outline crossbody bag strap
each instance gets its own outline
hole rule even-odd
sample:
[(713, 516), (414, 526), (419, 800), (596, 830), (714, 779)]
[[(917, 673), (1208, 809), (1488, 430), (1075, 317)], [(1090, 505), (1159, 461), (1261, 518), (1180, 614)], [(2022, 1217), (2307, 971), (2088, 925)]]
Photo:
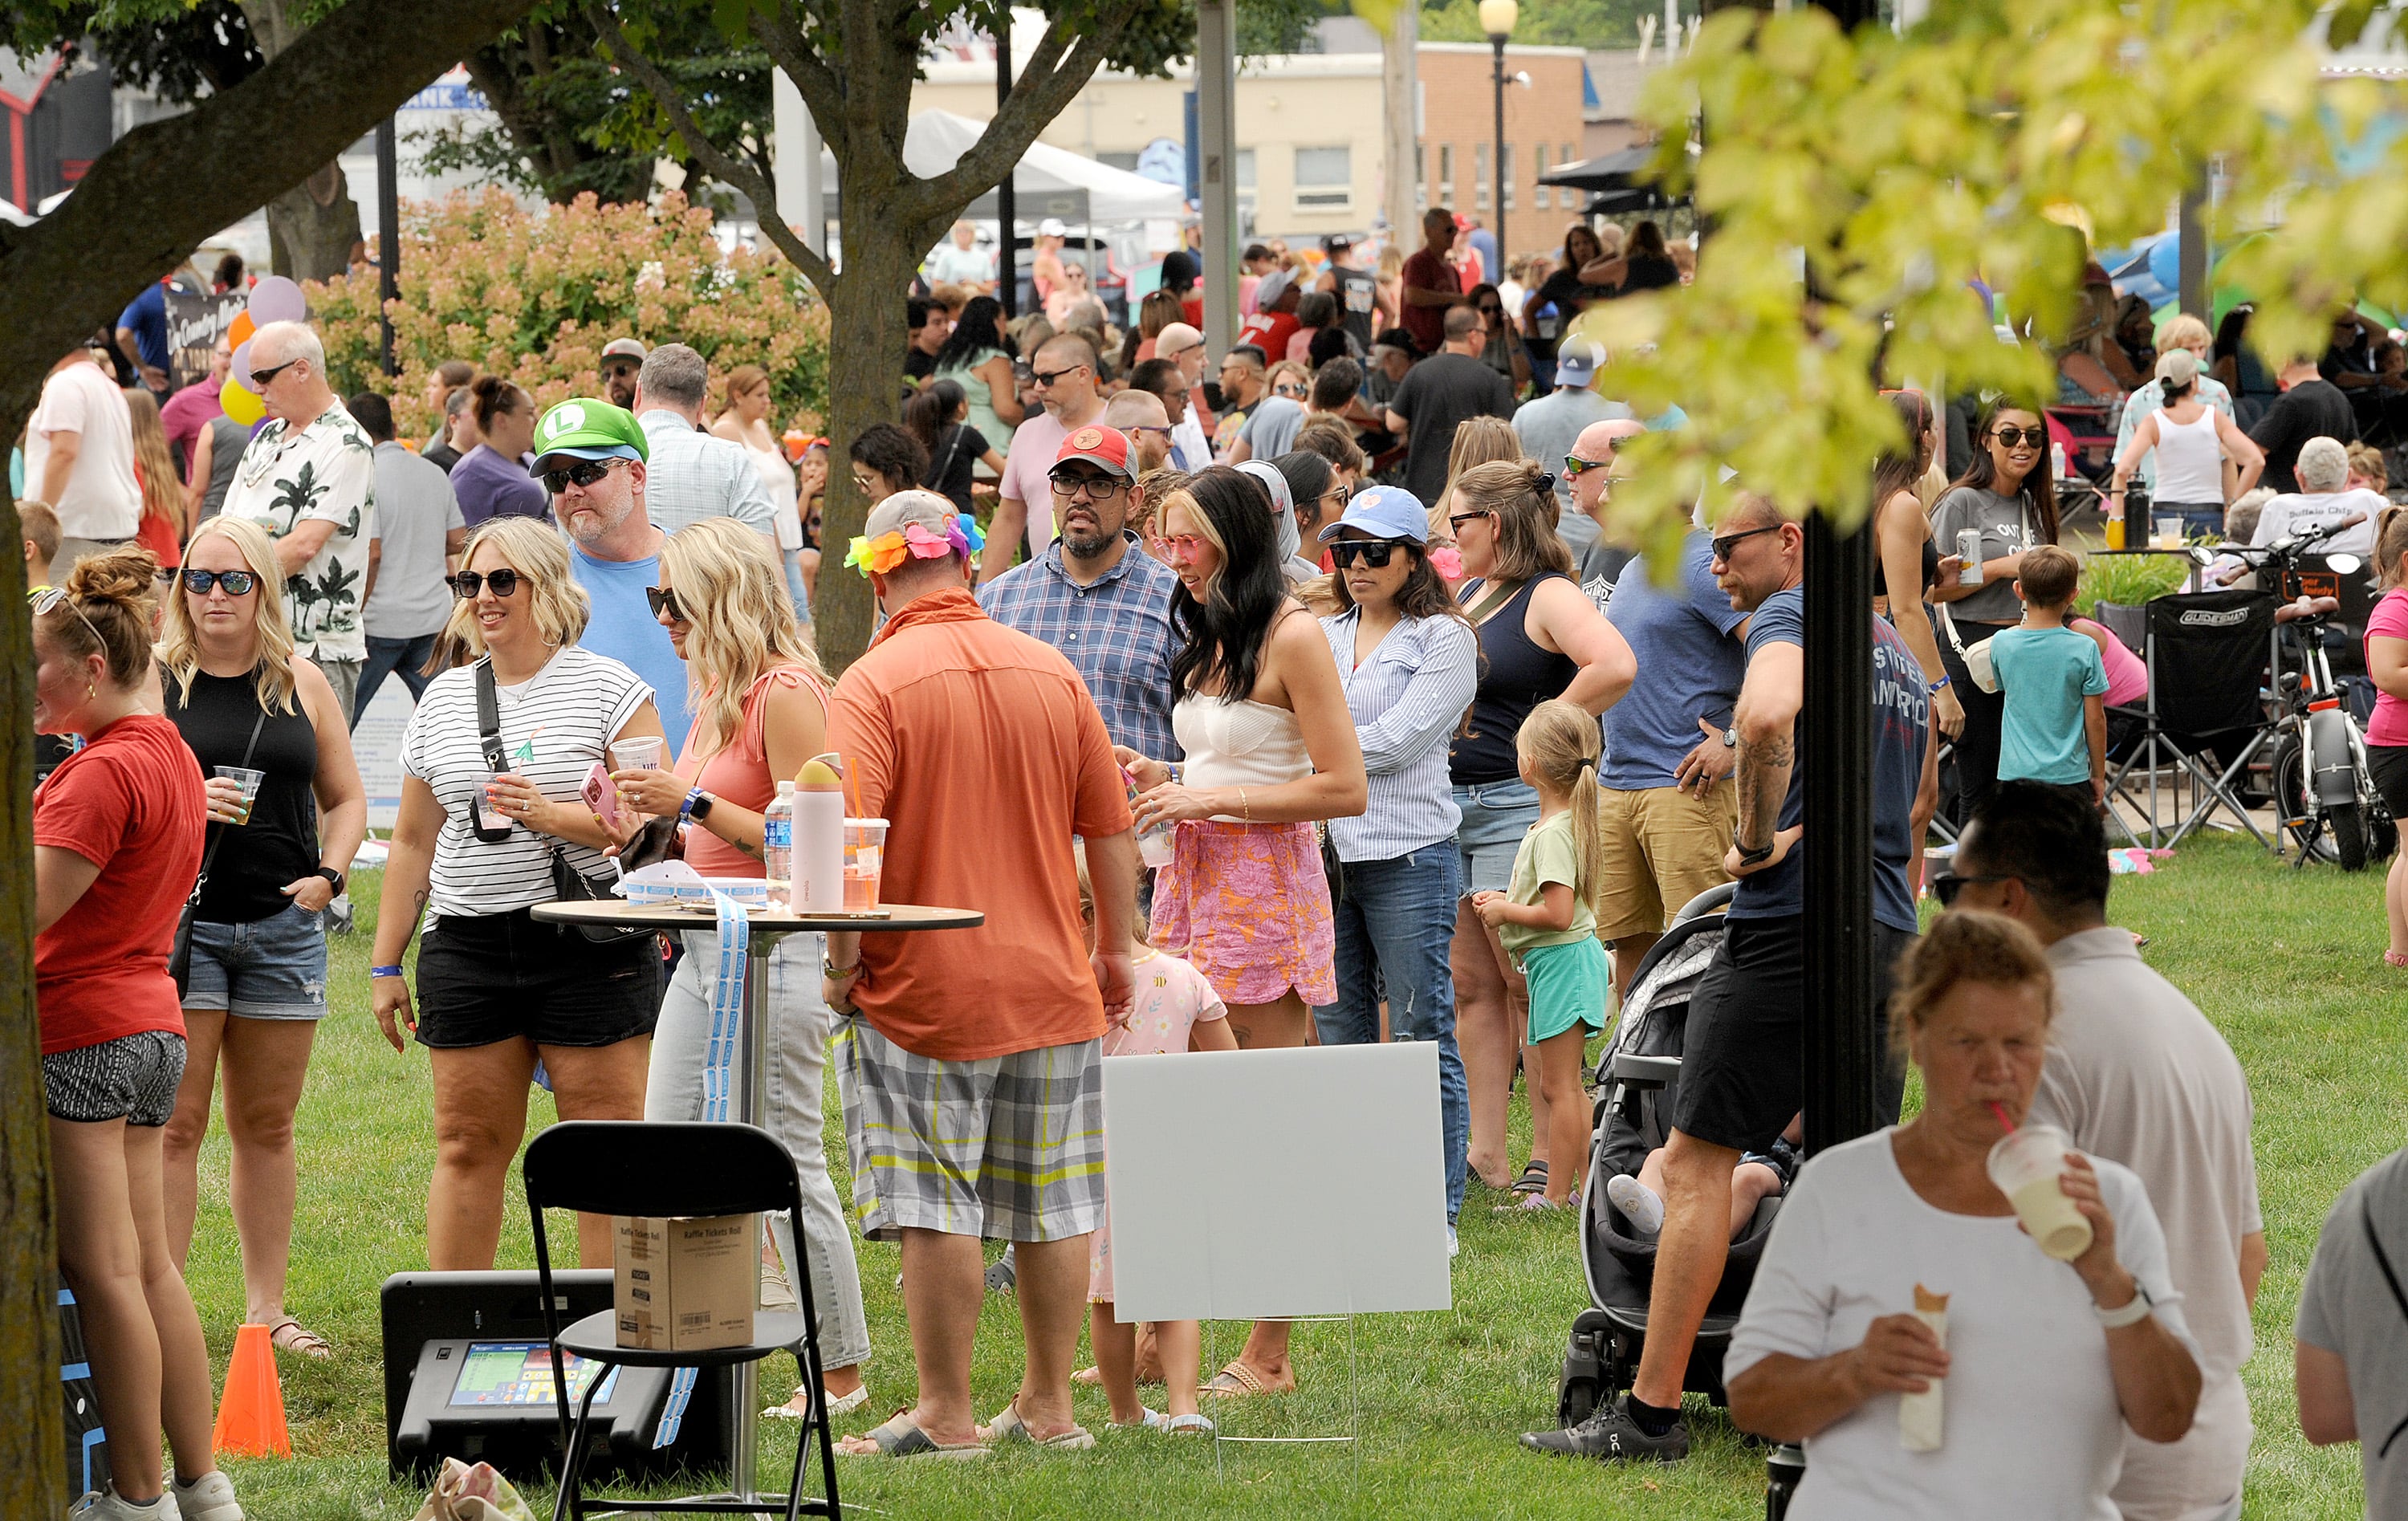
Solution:
[(1466, 618), (1475, 628), (1509, 602), (1526, 583), (1496, 582), (1484, 584), (1481, 598), (1466, 609)]
[[(194, 886), (188, 899), (188, 907), (196, 905), (208, 878), (215, 855), (224, 838), (223, 825), (212, 823), (209, 826), (211, 834)], [(255, 718), (240, 766), (248, 770), (267, 712), (263, 706)]]
[(479, 659), (473, 666), (480, 751), (489, 769), (497, 774), (508, 771), (507, 757), (501, 741), (496, 682), (489, 657)]

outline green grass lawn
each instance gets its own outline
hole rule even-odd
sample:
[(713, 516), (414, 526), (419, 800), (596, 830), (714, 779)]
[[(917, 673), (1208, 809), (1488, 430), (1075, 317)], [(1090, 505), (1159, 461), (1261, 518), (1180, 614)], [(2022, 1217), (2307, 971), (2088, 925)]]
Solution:
[[(1212, 1444), (1110, 1432), (1089, 1455), (1010, 1454), (971, 1466), (843, 1461), (844, 1498), (888, 1515), (1343, 1514), (1736, 1518), (1762, 1514), (1762, 1464), (1718, 1416), (1692, 1407), (1699, 1451), (1676, 1469), (1616, 1470), (1523, 1454), (1516, 1434), (1549, 1423), (1567, 1328), (1585, 1300), (1570, 1222), (1493, 1218), (1494, 1197), (1474, 1184), (1466, 1205), (1451, 1313), (1363, 1318), (1355, 1328), (1362, 1440), (1358, 1458), (1340, 1448), (1227, 1447), (1217, 1468)], [(2153, 876), (2117, 879), (2114, 917), (2153, 937), (2147, 958), (2193, 996), (2233, 1042), (2253, 1080), (2260, 1181), (2272, 1260), (2258, 1307), (2258, 1351), (2245, 1371), (2258, 1428), (2246, 1514), (2293, 1521), (2360, 1514), (2357, 1448), (2314, 1451), (2297, 1435), (2288, 1327), (2324, 1211), (2344, 1184), (2408, 1135), (2408, 1057), (2399, 1038), (2397, 977), (2384, 967), (2380, 872), (2292, 871), (2243, 842), (2216, 838), (2189, 847)], [(378, 881), (372, 872), (360, 882), (361, 932), (334, 946), (335, 1012), (322, 1033), (299, 1120), (303, 1175), (289, 1306), (338, 1349), (330, 1364), (283, 1358), (283, 1388), (297, 1458), (232, 1465), (251, 1514), (278, 1521), (411, 1516), (423, 1496), (386, 1481), (376, 1289), (388, 1273), (424, 1268), (423, 1210), (431, 1148), (429, 1079), (423, 1053), (398, 1057), (380, 1039), (367, 1010), (366, 970)], [(221, 1131), (203, 1155), (203, 1206), (189, 1273), (221, 1376), (243, 1307)], [(1297, 1333), (1302, 1395), (1233, 1416), (1231, 1432), (1339, 1432), (1347, 1423), (1344, 1328), (1310, 1326)], [(860, 1256), (877, 1353), (868, 1371), (872, 1403), (843, 1424), (860, 1431), (912, 1400), (913, 1375), (892, 1247), (865, 1244)], [(1007, 1297), (990, 1297), (974, 1375), (981, 1413), (1000, 1408), (1018, 1380), (1017, 1315)], [(500, 1265), (532, 1267), (523, 1205), (513, 1189)], [(772, 1428), (765, 1442), (765, 1475), (791, 1461), (791, 1432)], [(1106, 1413), (1100, 1394), (1081, 1393), (1081, 1418), (1100, 1431)], [(831, 1089), (831, 1163), (849, 1190)], [(1217, 1327), (1221, 1356), (1234, 1354), (1240, 1328)], [(552, 1118), (548, 1098), (536, 1094), (533, 1125)], [(1210, 1138), (1198, 1140), (1198, 1165), (1211, 1166)], [(528, 1495), (548, 1514), (549, 1493)]]

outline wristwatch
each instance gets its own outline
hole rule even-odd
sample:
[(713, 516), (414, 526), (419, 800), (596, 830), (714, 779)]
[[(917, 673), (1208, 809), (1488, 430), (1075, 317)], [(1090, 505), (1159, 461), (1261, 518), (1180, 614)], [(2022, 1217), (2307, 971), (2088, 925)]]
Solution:
[(1775, 844), (1769, 841), (1762, 846), (1754, 848), (1738, 847), (1738, 859), (1742, 865), (1751, 867), (1761, 864), (1772, 855)]
[(315, 874), (324, 879), (332, 885), (335, 896), (340, 897), (345, 890), (347, 879), (345, 873), (331, 868), (321, 867)]
[(1727, 749), (1735, 749), (1739, 741), (1739, 738), (1735, 726), (1725, 727), (1720, 737)]
[(689, 792), (681, 809), (682, 816), (693, 821), (698, 822), (706, 818), (714, 805), (715, 799), (708, 793), (697, 787)]
[(2102, 1327), (2112, 1329), (2131, 1326), (2145, 1318), (2153, 1312), (2154, 1302), (2144, 1284), (2136, 1274), (2131, 1274), (2134, 1295), (2126, 1304), (2111, 1311), (2093, 1306), (2094, 1313)]

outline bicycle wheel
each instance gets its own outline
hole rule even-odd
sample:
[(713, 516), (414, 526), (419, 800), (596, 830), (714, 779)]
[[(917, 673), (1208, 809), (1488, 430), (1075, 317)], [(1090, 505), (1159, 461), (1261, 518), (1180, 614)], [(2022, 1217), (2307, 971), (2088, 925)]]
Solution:
[(2364, 869), (2369, 857), (2366, 824), (2358, 802), (2329, 807), (2328, 818), (2331, 825), (2331, 836), (2339, 864), (2345, 872), (2356, 872)]
[(2271, 767), (2275, 804), (2283, 831), (2292, 839), (2303, 857), (2330, 863), (2340, 858), (2333, 836), (2325, 829), (2323, 819), (2309, 811), (2305, 784), (2302, 749), (2296, 736), (2286, 736), (2279, 742)]

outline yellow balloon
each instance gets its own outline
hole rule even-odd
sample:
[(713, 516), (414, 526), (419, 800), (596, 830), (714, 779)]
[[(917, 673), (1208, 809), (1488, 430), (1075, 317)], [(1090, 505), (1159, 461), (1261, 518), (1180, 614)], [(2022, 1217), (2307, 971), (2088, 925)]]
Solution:
[(265, 417), (265, 404), (260, 396), (239, 385), (233, 378), (229, 377), (221, 388), (220, 397), (222, 409), (229, 418), (246, 427), (253, 426)]

